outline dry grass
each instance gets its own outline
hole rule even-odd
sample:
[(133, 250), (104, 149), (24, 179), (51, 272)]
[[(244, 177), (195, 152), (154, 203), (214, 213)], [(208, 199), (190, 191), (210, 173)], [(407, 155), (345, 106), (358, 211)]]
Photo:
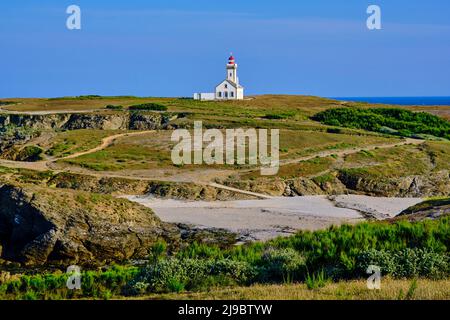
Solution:
[(167, 98), (148, 98), (126, 97), (105, 97), (89, 99), (72, 98), (68, 97), (64, 98), (53, 98), (49, 99), (43, 98), (22, 98), (2, 99), (13, 102), (17, 104), (2, 106), (2, 109), (13, 111), (22, 111), (26, 112), (31, 111), (83, 111), (104, 109), (108, 105), (119, 105), (128, 106), (130, 105), (148, 102), (157, 102), (170, 100)]
[(450, 280), (442, 280), (436, 281), (419, 279), (417, 282), (417, 288), (413, 289), (413, 280), (404, 280), (382, 279), (380, 290), (370, 290), (367, 288), (366, 281), (361, 280), (355, 281), (345, 281), (334, 283), (329, 283), (324, 288), (310, 290), (303, 284), (277, 285), (256, 285), (249, 287), (243, 287), (223, 289), (214, 289), (208, 292), (158, 295), (151, 295), (144, 298), (146, 299), (181, 299), (204, 300), (224, 299), (235, 300), (346, 300), (390, 300), (407, 299), (430, 300), (450, 300)]
[[(171, 160), (171, 151), (174, 143), (170, 141), (172, 131), (163, 130), (155, 133), (147, 134), (137, 137), (124, 137), (119, 139), (111, 146), (101, 151), (79, 157), (75, 159), (66, 160), (68, 163), (100, 171), (105, 170), (139, 170), (173, 167)], [(281, 159), (293, 159), (317, 153), (321, 151), (339, 150), (375, 144), (392, 143), (393, 139), (376, 136), (369, 136), (342, 134), (334, 134), (314, 131), (280, 130), (280, 141)], [(72, 138), (79, 138), (80, 142), (70, 142), (75, 146), (86, 146), (84, 131), (77, 135), (78, 130), (70, 133), (61, 134), (59, 140), (63, 139), (63, 146)], [(220, 169), (231, 168), (227, 165), (201, 166), (186, 165), (180, 168), (188, 170), (205, 167)], [(283, 174), (297, 170), (295, 165), (282, 170)], [(299, 170), (303, 172), (306, 166), (302, 164)], [(94, 139), (100, 141), (100, 135)], [(234, 166), (236, 170), (242, 166)], [(312, 170), (306, 169), (305, 174)]]
[(398, 139), (378, 136), (346, 134), (337, 134), (322, 132), (301, 131), (293, 130), (282, 130), (280, 133), (280, 149), (287, 151), (281, 154), (281, 159), (296, 158), (313, 154), (323, 151), (349, 149), (355, 147), (361, 147), (371, 145), (378, 145), (391, 143)]
[(81, 129), (83, 130), (78, 130), (59, 132), (52, 138), (48, 141), (47, 146), (44, 146), (48, 155), (58, 158), (79, 152), (86, 151), (96, 147), (101, 144), (102, 139), (109, 136), (122, 132), (117, 130), (103, 130)]
[(169, 167), (173, 165), (170, 159), (170, 136), (171, 132), (167, 131), (157, 131), (159, 132), (145, 134), (138, 136), (118, 138), (112, 145), (103, 150), (93, 153), (85, 155), (72, 159), (63, 161), (72, 165), (77, 165), (88, 169), (92, 169), (98, 171), (113, 171), (129, 169), (129, 170), (148, 169), (152, 169), (158, 167)]
[[(383, 149), (379, 149), (368, 152), (364, 151), (346, 156), (343, 168), (359, 168), (359, 170), (364, 170), (365, 174), (373, 176), (388, 177), (397, 177), (411, 175), (420, 175), (435, 169), (429, 154), (426, 150), (426, 147), (405, 145), (393, 148)], [(442, 161), (441, 153), (436, 156), (436, 161)], [(443, 165), (442, 168), (449, 169), (448, 162), (447, 165)], [(441, 145), (446, 147), (446, 144)]]

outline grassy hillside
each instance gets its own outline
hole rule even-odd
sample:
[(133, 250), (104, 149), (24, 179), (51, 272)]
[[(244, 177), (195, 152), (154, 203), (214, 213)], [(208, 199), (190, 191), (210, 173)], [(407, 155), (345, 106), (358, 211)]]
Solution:
[[(276, 177), (282, 180), (301, 177), (314, 179), (321, 187), (341, 176), (354, 180), (360, 177), (373, 177), (379, 179), (393, 179), (415, 175), (427, 176), (450, 168), (450, 144), (447, 140), (434, 142), (432, 135), (443, 137), (447, 135), (449, 122), (429, 113), (416, 113), (410, 111), (448, 112), (450, 107), (403, 107), (392, 110), (391, 106), (344, 102), (309, 96), (266, 95), (251, 97), (242, 101), (196, 101), (191, 99), (173, 98), (106, 97), (90, 96), (44, 99), (9, 99), (4, 101), (17, 102), (0, 107), (9, 110), (38, 110), (43, 111), (94, 110), (99, 114), (114, 114), (121, 117), (130, 113), (145, 111), (129, 111), (134, 108), (147, 108), (166, 109), (171, 114), (177, 114), (179, 118), (170, 120), (171, 128), (181, 127), (192, 128), (194, 120), (202, 120), (204, 128), (257, 128), (280, 129), (280, 157), (282, 162), (289, 163), (281, 167)], [(273, 179), (261, 177), (258, 171), (248, 172), (249, 165), (192, 165), (174, 166), (170, 160), (171, 150), (174, 144), (170, 140), (171, 130), (161, 130), (139, 136), (119, 138), (105, 149), (75, 158), (57, 162), (52, 168), (67, 170), (71, 169), (81, 173), (111, 171), (121, 175), (132, 175), (159, 180), (176, 179), (182, 176), (185, 182), (196, 178), (196, 170), (211, 170), (211, 175), (201, 174), (206, 180), (216, 178), (225, 179), (233, 175), (240, 181), (254, 181), (255, 186), (260, 179)], [(102, 138), (121, 132), (114, 130), (80, 130), (62, 131), (58, 130), (33, 139), (26, 145), (41, 147), (44, 156), (56, 158), (90, 149), (100, 144)], [(428, 140), (424, 145), (409, 145), (385, 148), (378, 147), (400, 143), (403, 136), (422, 136)], [(427, 195), (445, 193), (445, 188), (439, 186), (430, 190)], [(357, 150), (373, 145), (373, 150)], [(301, 159), (309, 156), (318, 157), (317, 159)], [(341, 190), (333, 187), (330, 193)], [(350, 154), (341, 154), (352, 150), (356, 151)], [(112, 105), (124, 108), (107, 108)], [(275, 194), (283, 194), (282, 189)]]

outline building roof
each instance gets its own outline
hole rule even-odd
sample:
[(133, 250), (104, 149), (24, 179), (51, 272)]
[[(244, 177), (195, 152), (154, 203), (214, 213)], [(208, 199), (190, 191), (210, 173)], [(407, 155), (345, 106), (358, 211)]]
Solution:
[(235, 88), (244, 88), (241, 85), (237, 84), (234, 82), (230, 80), (226, 79), (222, 81), (217, 85), (216, 84), (216, 88), (222, 84), (222, 83), (226, 82), (233, 86)]

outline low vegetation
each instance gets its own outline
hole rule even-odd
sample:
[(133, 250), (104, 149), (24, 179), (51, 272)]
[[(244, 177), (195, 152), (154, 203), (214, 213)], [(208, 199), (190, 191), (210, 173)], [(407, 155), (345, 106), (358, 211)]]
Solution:
[(16, 156), (15, 160), (18, 161), (32, 161), (30, 162), (39, 161), (43, 159), (42, 153), (43, 155), (43, 149), (37, 146), (31, 145), (30, 146), (26, 146), (20, 150)]
[(312, 119), (328, 125), (353, 128), (392, 134), (397, 134), (403, 136), (412, 137), (423, 134), (450, 139), (450, 122), (426, 112), (413, 112), (408, 110), (395, 108), (371, 108), (367, 109), (355, 108), (335, 108), (320, 112), (312, 117)]
[(107, 105), (105, 108), (109, 110), (122, 110), (125, 108), (121, 105)]
[(382, 277), (380, 290), (368, 290), (366, 280), (361, 280), (330, 282), (326, 282), (324, 286), (313, 290), (308, 288), (307, 284), (300, 283), (292, 284), (256, 284), (248, 287), (214, 288), (208, 291), (200, 292), (173, 293), (167, 294), (150, 294), (142, 297), (146, 299), (165, 299), (220, 300), (330, 300), (405, 300), (410, 299), (429, 300), (446, 300), (450, 299), (450, 280), (407, 279), (399, 280), (386, 277)]
[(134, 111), (166, 111), (168, 110), (167, 106), (161, 104), (155, 103), (144, 103), (146, 104), (133, 105), (128, 108), (129, 110)]
[(15, 102), (11, 101), (7, 101), (4, 100), (0, 101), (0, 106), (3, 106), (15, 104)]
[[(41, 299), (94, 297), (95, 298), (110, 298), (116, 296), (135, 296), (159, 293), (200, 292), (216, 288), (233, 286), (245, 286), (272, 283), (281, 283), (286, 284), (304, 282), (308, 290), (322, 290), (343, 280), (367, 278), (366, 270), (368, 266), (374, 264), (380, 266), (383, 276), (389, 276), (394, 279), (414, 278), (438, 280), (447, 278), (450, 274), (448, 250), (450, 243), (449, 216), (432, 221), (428, 220), (417, 222), (399, 221), (392, 223), (363, 223), (353, 226), (346, 225), (313, 232), (302, 231), (291, 237), (272, 240), (265, 243), (256, 243), (225, 249), (212, 245), (194, 243), (176, 251), (168, 252), (164, 241), (153, 245), (147, 264), (141, 267), (113, 266), (100, 271), (85, 271), (82, 275), (82, 290), (66, 290), (68, 275), (61, 273), (22, 276), (6, 281), (0, 285), (0, 296), (4, 298)], [(408, 290), (397, 292), (397, 298), (408, 297)]]
[(62, 157), (67, 156), (74, 153), (88, 150), (100, 145), (102, 139), (108, 136), (119, 133), (119, 131), (112, 130), (110, 131), (106, 130), (102, 130), (82, 129), (83, 130), (78, 130), (57, 132), (57, 133), (54, 137), (50, 139), (49, 144), (45, 153), (50, 156), (55, 157)]

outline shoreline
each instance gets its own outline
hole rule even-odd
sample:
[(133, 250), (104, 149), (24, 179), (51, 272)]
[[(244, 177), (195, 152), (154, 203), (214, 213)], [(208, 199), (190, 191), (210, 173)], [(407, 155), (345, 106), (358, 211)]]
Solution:
[(154, 196), (129, 196), (121, 197), (151, 208), (161, 220), (165, 222), (185, 224), (207, 229), (223, 229), (238, 234), (240, 241), (265, 241), (281, 236), (289, 236), (300, 230), (307, 230), (311, 231), (325, 229), (333, 225), (350, 224), (370, 220), (381, 220), (394, 217), (409, 207), (423, 201), (423, 198), (399, 198), (373, 197), (360, 195), (320, 196), (276, 197), (271, 199), (253, 200), (205, 201), (193, 201), (155, 198)]

